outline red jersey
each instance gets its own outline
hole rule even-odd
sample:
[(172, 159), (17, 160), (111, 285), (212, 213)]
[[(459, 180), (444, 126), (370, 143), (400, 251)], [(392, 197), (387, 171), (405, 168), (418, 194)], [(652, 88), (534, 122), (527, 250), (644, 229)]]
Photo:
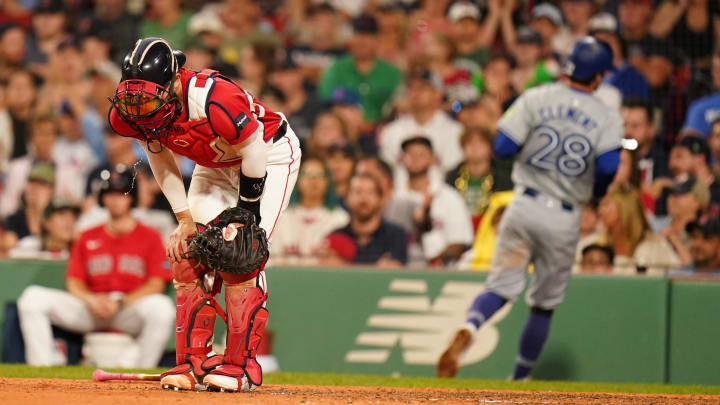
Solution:
[(159, 278), (169, 282), (172, 278), (169, 269), (169, 264), (161, 237), (157, 231), (138, 222), (135, 228), (131, 232), (120, 235), (109, 235), (102, 225), (84, 231), (73, 245), (68, 264), (67, 278), (75, 278), (85, 283), (92, 292), (103, 292), (118, 291), (126, 293), (133, 291), (151, 278)]
[[(186, 157), (203, 166), (215, 168), (237, 166), (241, 159), (231, 146), (242, 142), (256, 132), (260, 132), (265, 142), (269, 142), (275, 136), (283, 121), (283, 116), (268, 109), (248, 92), (234, 82), (211, 70), (204, 70), (198, 73), (181, 67), (178, 71), (183, 90), (182, 98), (183, 110), (178, 118), (172, 125), (166, 138), (160, 140), (169, 149), (178, 154)], [(119, 116), (115, 108), (110, 108), (109, 115), (110, 126), (119, 135), (133, 137), (144, 141), (145, 137), (134, 130)]]

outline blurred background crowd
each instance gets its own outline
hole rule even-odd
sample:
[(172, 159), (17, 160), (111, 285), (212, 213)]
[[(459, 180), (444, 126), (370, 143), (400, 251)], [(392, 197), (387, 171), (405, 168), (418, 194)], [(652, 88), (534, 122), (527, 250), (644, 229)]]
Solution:
[[(106, 123), (108, 106), (120, 78), (119, 64), (138, 37), (159, 36), (187, 54), (187, 69), (213, 68), (234, 79), (273, 110), (283, 112), (302, 141), (303, 161), (295, 193), (271, 246), (273, 265), (323, 265), (372, 264), (388, 267), (441, 267), (482, 270), (488, 267), (498, 220), (512, 196), (511, 163), (493, 157), (492, 143), (497, 120), (523, 90), (559, 79), (564, 56), (577, 39), (589, 34), (608, 42), (614, 52), (614, 68), (595, 95), (622, 114), (628, 141), (618, 176), (605, 197), (584, 207), (576, 271), (627, 274), (711, 274), (720, 270), (720, 71), (720, 8), (715, 0), (561, 0), (541, 3), (530, 0), (230, 0), (217, 2), (170, 0), (3, 0), (0, 9), (0, 256), (65, 258), (79, 232), (105, 222), (109, 216), (96, 198), (105, 174), (121, 165), (134, 171), (133, 192), (137, 194), (131, 215), (168, 237), (176, 221), (145, 162), (140, 144), (112, 133)], [(192, 162), (182, 160), (181, 167), (188, 182), (193, 169)]]

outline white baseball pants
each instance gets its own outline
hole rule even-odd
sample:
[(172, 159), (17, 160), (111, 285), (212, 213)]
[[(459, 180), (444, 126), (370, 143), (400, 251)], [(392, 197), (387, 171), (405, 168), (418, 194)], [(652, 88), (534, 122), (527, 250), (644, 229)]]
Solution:
[(38, 366), (51, 366), (57, 360), (53, 360), (54, 344), (51, 325), (55, 325), (77, 333), (85, 333), (112, 328), (131, 335), (135, 337), (140, 348), (140, 360), (136, 367), (143, 368), (156, 367), (161, 357), (174, 326), (175, 318), (175, 306), (170, 298), (162, 294), (147, 295), (131, 305), (123, 308), (112, 318), (108, 320), (95, 319), (85, 303), (66, 291), (33, 285), (26, 288), (18, 300), (18, 310), (25, 347), (27, 364)]

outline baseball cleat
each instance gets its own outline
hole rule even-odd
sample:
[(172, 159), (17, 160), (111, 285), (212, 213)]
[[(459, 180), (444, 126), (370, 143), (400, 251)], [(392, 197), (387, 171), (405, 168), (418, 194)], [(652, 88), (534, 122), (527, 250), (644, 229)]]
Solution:
[[(213, 374), (209, 374), (204, 378), (203, 382), (206, 386), (208, 391), (225, 392), (249, 392), (254, 390), (255, 385), (250, 384), (245, 376), (239, 378), (232, 376)], [(240, 386), (239, 380), (243, 380)]]
[(440, 377), (450, 378), (455, 377), (459, 369), (459, 358), (460, 356), (470, 344), (472, 340), (472, 335), (468, 329), (460, 329), (455, 335), (454, 339), (443, 353), (440, 358), (437, 365), (437, 376)]
[(163, 377), (160, 381), (162, 388), (175, 391), (182, 390), (195, 390), (195, 381), (191, 381), (189, 376), (184, 374), (171, 374)]

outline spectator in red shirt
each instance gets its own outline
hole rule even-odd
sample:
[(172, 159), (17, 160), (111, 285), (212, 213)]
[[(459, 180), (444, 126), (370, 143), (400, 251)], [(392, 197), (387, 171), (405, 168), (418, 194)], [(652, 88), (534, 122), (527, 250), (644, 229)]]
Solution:
[(70, 256), (66, 278), (67, 291), (37, 286), (28, 286), (18, 300), (21, 329), (25, 343), (27, 362), (32, 365), (54, 365), (62, 361), (53, 348), (51, 324), (79, 333), (84, 333), (112, 328), (136, 337), (140, 351), (135, 367), (156, 367), (172, 331), (175, 309), (171, 299), (162, 293), (171, 277), (162, 240), (158, 232), (136, 221), (129, 213), (135, 198), (132, 174), (113, 170), (102, 173), (104, 181), (100, 197), (110, 214), (110, 219), (104, 224), (83, 232), (73, 246)]

